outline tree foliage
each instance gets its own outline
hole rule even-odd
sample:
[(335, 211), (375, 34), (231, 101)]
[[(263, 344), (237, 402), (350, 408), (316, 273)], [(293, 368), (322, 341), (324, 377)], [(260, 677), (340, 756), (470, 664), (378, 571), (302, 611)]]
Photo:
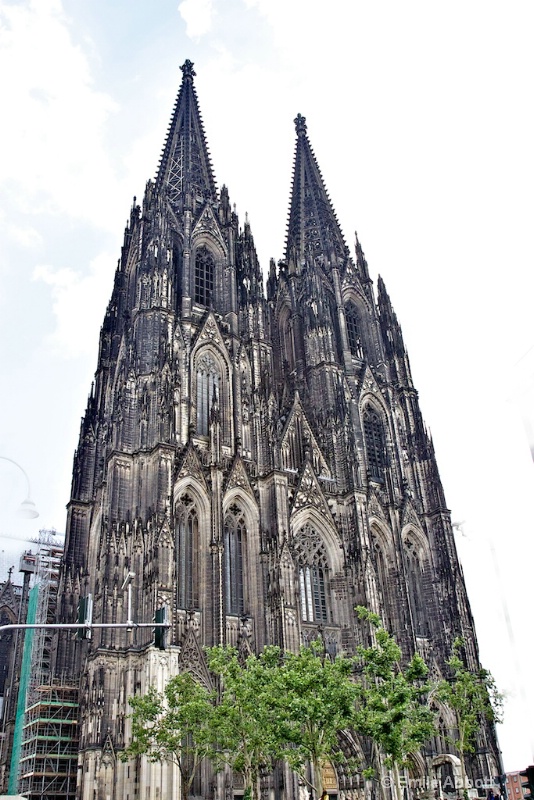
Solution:
[(358, 647), (358, 653), (361, 677), (357, 684), (358, 695), (354, 720), (355, 730), (371, 738), (383, 753), (386, 765), (393, 769), (399, 798), (400, 796), (399, 768), (405, 765), (409, 754), (417, 751), (432, 734), (434, 729), (433, 714), (425, 701), (431, 686), (428, 682), (428, 668), (420, 655), (414, 654), (404, 669), (401, 664), (401, 650), (395, 640), (382, 625), (380, 618), (364, 607), (357, 608), (360, 619), (369, 623), (374, 631), (375, 644), (369, 647)]
[[(280, 670), (276, 676), (276, 696), (278, 700), (278, 734), (285, 760), (313, 788), (318, 796), (323, 792), (322, 771), (327, 761), (335, 764), (344, 761), (345, 757), (339, 746), (339, 733), (352, 726), (357, 689), (352, 678), (353, 660), (341, 656), (333, 660), (325, 656), (323, 643), (319, 640), (308, 647), (303, 647), (298, 654), (286, 653)], [(306, 777), (306, 766), (308, 762), (312, 765), (312, 782)]]
[(182, 673), (170, 679), (162, 693), (151, 686), (145, 694), (132, 697), (129, 702), (132, 707), (132, 740), (122, 753), (123, 761), (132, 756), (145, 755), (152, 761), (170, 760), (177, 764), (181, 777), (183, 797), (187, 800), (196, 769), (204, 758), (213, 756), (213, 727), (214, 699), (211, 693), (201, 685), (188, 673)]
[(467, 780), (465, 764), (465, 754), (474, 752), (476, 745), (476, 734), (480, 729), (482, 717), (491, 722), (500, 722), (502, 713), (502, 696), (497, 690), (495, 682), (490, 672), (482, 668), (472, 670), (468, 669), (462, 656), (464, 641), (458, 637), (454, 642), (451, 656), (447, 662), (450, 672), (448, 679), (440, 682), (434, 695), (454, 712), (457, 725), (457, 737), (453, 741), (460, 754), (462, 782), (465, 791), (467, 787)]
[[(123, 758), (145, 754), (151, 761), (173, 760), (181, 772), (183, 797), (188, 798), (194, 775), (202, 760), (209, 757), (216, 772), (225, 765), (243, 775), (247, 799), (256, 800), (261, 772), (271, 770), (276, 760), (284, 760), (320, 796), (324, 767), (329, 762), (334, 765), (347, 761), (340, 747), (340, 732), (350, 729), (373, 740), (394, 775), (397, 792), (401, 797), (399, 770), (434, 732), (434, 715), (429, 706), (429, 697), (434, 696), (453, 710), (457, 718), (458, 738), (453, 741), (460, 752), (464, 785), (466, 780), (464, 754), (473, 751), (482, 716), (491, 721), (499, 720), (501, 699), (487, 670), (468, 671), (462, 658), (462, 640), (456, 640), (449, 662), (450, 678), (432, 687), (428, 680), (428, 667), (417, 653), (403, 666), (400, 647), (383, 626), (378, 616), (359, 606), (358, 617), (372, 628), (374, 645), (358, 648), (356, 658), (328, 658), (320, 640), (296, 653), (283, 652), (279, 647), (266, 647), (261, 654), (241, 658), (234, 647), (215, 647), (207, 650), (208, 666), (218, 683), (218, 692), (210, 692), (187, 673), (172, 677), (162, 694), (151, 687), (144, 696), (131, 697), (132, 740), (123, 753)], [(369, 764), (345, 764), (350, 770), (360, 769), (369, 774)]]
[(213, 758), (216, 769), (225, 763), (244, 776), (246, 795), (254, 800), (257, 795), (258, 779), (261, 771), (271, 766), (275, 758), (280, 757), (281, 749), (275, 712), (275, 697), (273, 693), (275, 678), (280, 662), (280, 648), (267, 646), (259, 656), (251, 655), (242, 663), (235, 647), (213, 647), (207, 651), (209, 669), (220, 678), (220, 696), (212, 718), (212, 731), (216, 747)]

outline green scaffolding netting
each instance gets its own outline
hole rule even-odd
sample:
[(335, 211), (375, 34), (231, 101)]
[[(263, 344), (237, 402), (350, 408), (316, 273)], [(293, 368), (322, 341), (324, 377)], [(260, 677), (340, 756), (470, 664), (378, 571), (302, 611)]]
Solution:
[[(35, 630), (27, 628), (24, 632), (24, 644), (17, 704), (8, 786), (8, 795), (16, 795), (18, 788), (18, 777), (24, 719), (28, 687), (30, 678), (32, 646)], [(39, 585), (35, 585), (29, 592), (29, 598), (27, 616), (26, 620), (27, 624), (35, 624)]]

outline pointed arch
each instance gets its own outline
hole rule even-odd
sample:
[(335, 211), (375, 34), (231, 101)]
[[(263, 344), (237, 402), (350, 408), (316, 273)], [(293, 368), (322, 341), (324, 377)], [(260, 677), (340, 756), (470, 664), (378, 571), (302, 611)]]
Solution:
[(203, 436), (207, 436), (209, 432), (210, 411), (214, 401), (219, 400), (219, 396), (221, 381), (221, 375), (216, 361), (208, 350), (202, 354), (196, 361), (196, 430), (199, 435)]
[(224, 444), (230, 445), (233, 439), (233, 419), (231, 399), (232, 395), (231, 379), (232, 375), (230, 360), (227, 355), (213, 342), (213, 338), (222, 343), (218, 328), (212, 315), (209, 315), (205, 325), (200, 334), (198, 346), (194, 349), (192, 354), (191, 395), (193, 402), (193, 406), (191, 410), (191, 418), (194, 422), (196, 431), (199, 436), (207, 437), (209, 433), (210, 414), (214, 399), (218, 400), (220, 412), (222, 438)]
[(299, 471), (305, 459), (306, 451), (309, 451), (315, 473), (330, 478), (331, 472), (318, 444), (302, 406), (298, 392), (296, 392), (293, 407), (288, 415), (282, 434), (280, 449), (283, 469), (291, 471)]
[(224, 517), (224, 581), (226, 614), (240, 616), (244, 614), (244, 574), (246, 570), (246, 550), (247, 530), (244, 511), (237, 503), (233, 503), (228, 509)]
[(296, 363), (295, 351), (291, 313), (290, 307), (285, 303), (280, 310), (278, 315), (280, 344), (283, 360), (287, 365), (288, 372), (294, 372)]
[(216, 265), (215, 258), (212, 251), (203, 244), (195, 251), (194, 266), (193, 295), (193, 299), (195, 303), (203, 306), (209, 306), (214, 296), (215, 280), (215, 269)]
[(377, 348), (377, 344), (374, 334), (374, 327), (373, 323), (374, 313), (372, 305), (361, 289), (354, 284), (354, 280), (345, 276), (343, 281), (342, 292), (343, 314), (345, 318), (345, 326), (347, 334), (347, 343), (353, 357), (375, 364), (380, 361), (380, 354)]
[(427, 603), (425, 596), (425, 583), (429, 569), (429, 556), (428, 545), (420, 531), (416, 530), (412, 525), (402, 532), (403, 550), (408, 597), (415, 636), (427, 637), (429, 632)]
[(176, 566), (176, 598), (177, 608), (185, 610), (200, 609), (202, 604), (201, 587), (204, 583), (203, 576), (204, 563), (203, 554), (207, 552), (208, 543), (204, 540), (206, 536), (205, 532), (210, 530), (209, 523), (209, 504), (207, 499), (192, 479), (180, 481), (175, 488), (174, 499), (175, 540)]
[(303, 623), (330, 623), (332, 619), (330, 579), (341, 567), (339, 540), (328, 524), (312, 509), (306, 509), (295, 515), (292, 521), (292, 553), (297, 572), (297, 582), (301, 619)]
[(363, 359), (363, 353), (361, 329), (361, 323), (357, 307), (350, 299), (345, 306), (345, 316), (349, 348), (353, 356), (359, 359)]
[(254, 500), (240, 487), (234, 487), (225, 496), (223, 501), (224, 575), (224, 589), (226, 614), (232, 616), (240, 616), (244, 614), (254, 614), (254, 600), (257, 596), (259, 584), (255, 566), (259, 563), (259, 512)]
[(385, 467), (387, 462), (386, 453), (386, 441), (383, 417), (374, 404), (368, 403), (363, 407), (362, 418), (362, 425), (365, 445), (366, 455), (367, 472), (369, 477), (380, 481), (383, 480)]
[(374, 565), (378, 592), (381, 609), (381, 616), (385, 627), (390, 631), (393, 629), (392, 604), (390, 595), (391, 565), (391, 533), (375, 520), (370, 520), (370, 533), (371, 557)]
[(324, 542), (313, 527), (307, 522), (298, 532), (294, 542), (294, 553), (298, 571), (298, 578), (301, 618), (303, 622), (314, 622), (325, 623), (329, 621), (329, 610), (327, 606), (327, 588), (329, 566)]
[(183, 609), (199, 609), (200, 570), (199, 557), (200, 548), (199, 525), (199, 517), (197, 508), (191, 495), (186, 492), (181, 497), (175, 514), (176, 522), (176, 550), (177, 554), (176, 567), (177, 607)]
[(293, 541), (298, 532), (308, 523), (315, 529), (322, 539), (325, 546), (329, 567), (335, 575), (343, 569), (343, 552), (341, 546), (341, 540), (332, 521), (327, 519), (313, 507), (309, 506), (301, 509), (292, 515), (291, 520), (291, 529)]
[(193, 306), (197, 313), (202, 309), (211, 307), (216, 308), (223, 313), (227, 310), (226, 305), (228, 298), (223, 276), (225, 266), (228, 262), (228, 252), (222, 237), (217, 220), (208, 204), (203, 210), (193, 230), (191, 239), (190, 282), (190, 290)]

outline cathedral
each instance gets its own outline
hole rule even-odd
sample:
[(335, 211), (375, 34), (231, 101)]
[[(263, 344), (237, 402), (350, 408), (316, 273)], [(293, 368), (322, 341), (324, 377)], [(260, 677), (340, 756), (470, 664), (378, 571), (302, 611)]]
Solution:
[[(96, 628), (83, 638), (63, 633), (57, 642), (54, 668), (57, 683), (77, 686), (79, 706), (78, 800), (162, 800), (180, 797), (179, 773), (171, 764), (119, 759), (130, 735), (128, 698), (184, 670), (209, 683), (203, 647), (226, 643), (258, 652), (269, 643), (292, 651), (320, 637), (327, 654), (352, 654), (370, 635), (353, 609), (360, 604), (378, 613), (407, 656), (419, 651), (436, 677), (441, 676), (455, 637), (463, 636), (468, 665), (479, 665), (476, 636), (431, 439), (423, 421), (400, 325), (382, 279), (374, 287), (359, 238), (350, 254), (311, 145), (305, 118), (298, 114), (285, 258), (271, 263), (264, 283), (249, 223), (240, 224), (225, 187), (217, 188), (197, 99), (192, 62), (187, 60), (155, 179), (147, 183), (141, 206), (134, 199), (100, 337), (97, 367), (75, 454), (59, 599), (60, 621), (76, 623), (80, 598), (92, 597), (93, 623), (151, 622), (163, 608), (170, 626), (164, 651), (155, 646), (153, 628)], [(458, 758), (448, 741), (455, 722), (443, 708), (432, 743), (411, 758), (410, 775), (424, 779), (432, 771), (457, 769)], [(241, 775), (215, 774), (205, 764), (192, 793), (207, 800), (243, 796)], [(473, 778), (497, 774), (499, 757), (494, 733), (491, 726), (481, 729), (470, 767)], [(262, 796), (275, 800), (299, 796), (295, 777), (282, 768), (262, 778)], [(331, 772), (330, 797), (358, 797), (361, 776)], [(364, 767), (375, 757), (365, 742), (351, 742)]]

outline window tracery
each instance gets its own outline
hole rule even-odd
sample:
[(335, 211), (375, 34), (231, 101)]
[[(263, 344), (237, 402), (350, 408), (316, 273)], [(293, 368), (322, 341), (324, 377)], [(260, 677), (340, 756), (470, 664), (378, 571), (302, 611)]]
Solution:
[(287, 369), (291, 372), (295, 369), (295, 357), (293, 333), (292, 323), (289, 310), (286, 307), (280, 318), (280, 330), (281, 346), (284, 359), (287, 365)]
[(241, 616), (244, 612), (244, 587), (243, 583), (244, 552), (246, 540), (246, 524), (243, 510), (234, 503), (229, 509), (225, 517), (224, 526), (224, 555), (225, 577), (225, 597), (227, 614)]
[(210, 413), (214, 397), (219, 398), (220, 375), (216, 362), (210, 353), (204, 353), (197, 361), (197, 402), (196, 406), (197, 414), (197, 423), (196, 427), (198, 435), (207, 436), (209, 432), (209, 427)]
[(345, 315), (349, 348), (353, 356), (363, 359), (363, 351), (360, 332), (360, 325), (358, 312), (356, 307), (353, 302), (348, 302), (345, 308)]
[(213, 295), (214, 287), (215, 263), (214, 257), (207, 247), (203, 246), (197, 250), (195, 258), (194, 287), (194, 302), (204, 306), (208, 306)]
[(375, 533), (371, 531), (371, 542), (379, 593), (381, 600), (383, 621), (386, 627), (391, 630), (391, 620), (389, 612), (389, 602), (388, 569), (383, 549), (379, 540)]
[(371, 406), (367, 406), (363, 414), (363, 429), (367, 458), (367, 466), (369, 477), (381, 480), (386, 463), (385, 440), (383, 425), (381, 417)]
[(193, 498), (187, 493), (180, 498), (180, 503), (176, 512), (176, 541), (177, 563), (176, 571), (177, 583), (177, 603), (179, 608), (186, 609), (197, 609), (199, 605), (198, 589), (199, 585), (199, 528), (198, 513)]
[(426, 636), (428, 632), (427, 629), (425, 609), (423, 585), (424, 573), (424, 561), (416, 544), (411, 537), (407, 537), (404, 541), (404, 549), (407, 574), (407, 579), (408, 591), (414, 629), (414, 633), (419, 636)]
[(295, 544), (295, 556), (298, 567), (299, 583), (299, 594), (302, 618), (303, 622), (326, 622), (328, 618), (327, 603), (326, 599), (327, 591), (328, 561), (324, 543), (320, 535), (308, 522), (298, 533)]

